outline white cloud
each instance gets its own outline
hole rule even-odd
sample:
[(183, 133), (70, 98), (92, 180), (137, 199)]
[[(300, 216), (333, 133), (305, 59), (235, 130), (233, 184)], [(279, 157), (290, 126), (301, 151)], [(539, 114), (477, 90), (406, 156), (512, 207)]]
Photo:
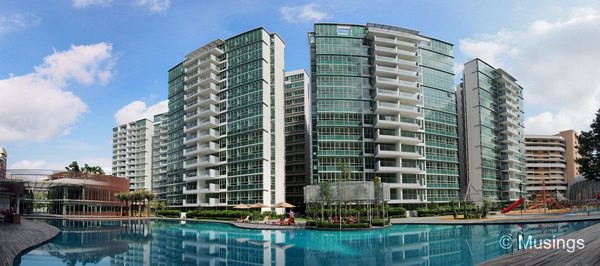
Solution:
[(0, 35), (2, 35), (13, 31), (22, 30), (28, 27), (38, 25), (42, 19), (31, 13), (20, 13), (18, 14), (4, 15), (0, 15)]
[(35, 72), (19, 76), (14, 76), (0, 80), (0, 98), (2, 102), (2, 108), (0, 108), (0, 142), (34, 142), (47, 140), (55, 136), (67, 134), (71, 128), (88, 108), (84, 102), (70, 91), (65, 90), (69, 81), (75, 81), (84, 85), (91, 85), (95, 83), (106, 83), (111, 76), (113, 62), (111, 54), (112, 45), (104, 43), (100, 43), (92, 45), (71, 46), (70, 50), (63, 52), (55, 52), (51, 55), (46, 57), (42, 65), (35, 67)]
[(112, 0), (72, 0), (72, 4), (74, 8), (80, 9), (87, 8), (93, 6), (108, 7), (112, 5)]
[(13, 163), (9, 168), (12, 169), (44, 169), (59, 170), (64, 168), (64, 166), (56, 169), (51, 166), (50, 165), (47, 161), (43, 160), (24, 160)]
[[(37, 169), (60, 170), (64, 170), (73, 160), (58, 161), (36, 160), (21, 160), (10, 165), (9, 169)], [(75, 159), (81, 167), (86, 164), (93, 166), (100, 166), (104, 170), (106, 174), (110, 174), (112, 171), (112, 158), (94, 157), (89, 157), (87, 158)]]
[(597, 66), (600, 59), (600, 49), (596, 48), (600, 40), (600, 15), (595, 9), (573, 9), (566, 18), (559, 18), (554, 21), (540, 20), (531, 23), (527, 28), (512, 31), (502, 30), (494, 35), (482, 36), (460, 40), (460, 50), (469, 57), (479, 57), (496, 67), (503, 68), (513, 75), (524, 88), (525, 110), (527, 116), (526, 133), (553, 133), (569, 128), (579, 131), (591, 123), (596, 109), (600, 108), (600, 70)]
[(294, 7), (286, 6), (279, 9), (285, 21), (293, 23), (316, 22), (331, 18), (331, 16), (328, 12), (322, 11), (318, 11), (317, 8), (320, 7), (316, 4), (313, 3), (302, 6), (298, 6)]
[(136, 0), (136, 5), (144, 7), (149, 9), (151, 12), (156, 13), (162, 12), (166, 10), (170, 7), (170, 0)]
[(167, 112), (168, 110), (168, 100), (164, 100), (156, 104), (151, 106), (147, 106), (145, 102), (141, 100), (136, 100), (126, 105), (116, 112), (114, 116), (117, 125), (122, 125), (134, 121), (145, 118), (153, 120), (154, 115)]

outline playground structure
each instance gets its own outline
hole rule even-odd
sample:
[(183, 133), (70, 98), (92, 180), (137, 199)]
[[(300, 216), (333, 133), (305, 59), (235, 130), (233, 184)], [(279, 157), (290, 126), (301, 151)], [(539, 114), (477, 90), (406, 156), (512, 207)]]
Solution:
[(516, 201), (507, 207), (503, 209), (502, 209), (501, 213), (505, 213), (509, 212), (515, 208), (519, 205), (525, 202), (525, 198), (524, 197), (520, 197), (519, 200)]
[(542, 193), (537, 193), (535, 198), (531, 204), (530, 203), (528, 209), (532, 209), (547, 208), (548, 206), (552, 206), (556, 208), (557, 209), (561, 209), (566, 207), (564, 206), (557, 201), (552, 194), (544, 190), (540, 192)]

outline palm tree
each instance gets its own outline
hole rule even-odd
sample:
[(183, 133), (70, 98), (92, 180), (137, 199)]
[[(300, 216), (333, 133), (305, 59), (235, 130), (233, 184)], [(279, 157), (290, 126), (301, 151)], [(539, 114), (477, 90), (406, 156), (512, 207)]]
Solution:
[(78, 165), (77, 161), (73, 161), (71, 164), (66, 167), (65, 168), (67, 172), (71, 174), (70, 176), (78, 176), (80, 173), (80, 169)]
[(147, 217), (151, 216), (150, 215), (151, 210), (151, 206), (150, 202), (155, 199), (156, 195), (150, 192), (146, 192), (145, 194), (145, 198), (147, 201)]
[(141, 210), (142, 204), (144, 199), (143, 190), (136, 190), (133, 192), (131, 192), (132, 196), (132, 201), (137, 202), (138, 204), (138, 217), (141, 217)]
[(118, 199), (119, 200), (121, 204), (120, 209), (120, 217), (124, 216), (123, 215), (123, 203), (126, 199), (125, 193), (121, 192), (119, 192), (114, 195), (116, 199)]
[(123, 191), (122, 196), (125, 202), (126, 207), (127, 205), (127, 210), (129, 215), (127, 216), (131, 216), (131, 206), (132, 196), (131, 192), (124, 192)]

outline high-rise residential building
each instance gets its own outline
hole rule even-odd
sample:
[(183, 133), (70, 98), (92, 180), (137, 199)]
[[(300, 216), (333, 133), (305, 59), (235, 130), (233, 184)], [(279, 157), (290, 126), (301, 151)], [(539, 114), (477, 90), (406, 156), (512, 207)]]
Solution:
[(390, 204), (420, 204), (438, 202), (447, 202), (459, 196), (458, 159), (458, 136), (453, 64), (452, 44), (423, 35), (414, 30), (379, 24), (355, 25), (318, 23), (309, 35), (311, 54), (311, 120), (313, 159), (312, 173), (313, 183), (346, 179), (345, 174), (349, 169), (349, 180), (370, 181), (377, 175), (383, 182), (390, 184)]
[(309, 114), (310, 108), (309, 90), (310, 80), (308, 75), (304, 69), (285, 72), (285, 143), (286, 147), (285, 154), (285, 180), (286, 192), (285, 197), (286, 201), (294, 205), (300, 209), (304, 209), (304, 186), (310, 183), (310, 149), (309, 124), (310, 118)]
[(575, 178), (580, 175), (579, 170), (579, 164), (575, 161), (580, 158), (579, 154), (578, 149), (579, 142), (578, 141), (577, 132), (573, 130), (565, 130), (558, 133), (564, 139), (565, 143), (565, 147), (566, 173), (566, 177), (568, 185), (572, 184)]
[(167, 151), (168, 139), (168, 113), (161, 114), (154, 115), (154, 131), (152, 139), (152, 192), (156, 194), (156, 199), (162, 202), (166, 202), (167, 188), (167, 159), (168, 155)]
[(526, 168), (527, 182), (527, 191), (530, 196), (538, 194), (541, 195), (542, 191), (546, 191), (550, 193), (559, 192), (562, 196), (566, 195), (567, 189), (566, 164), (566, 150), (565, 141), (563, 137), (559, 135), (525, 135)]
[(269, 33), (263, 28), (257, 28), (224, 40), (216, 40), (197, 49), (186, 56), (185, 60), (169, 71), (169, 100), (168, 129), (169, 134), (167, 180), (167, 199), (169, 205), (189, 208), (204, 207), (229, 207), (242, 203), (248, 204), (259, 203), (271, 205), (284, 200), (285, 186), (285, 147), (284, 120), (284, 43), (278, 35)]
[(152, 138), (154, 131), (154, 127), (153, 122), (147, 119), (142, 119), (124, 124), (113, 128), (113, 145), (112, 168), (112, 174), (116, 176), (127, 178), (130, 182), (130, 190), (143, 189), (151, 192), (152, 186)]
[(6, 179), (7, 161), (8, 154), (7, 153), (6, 149), (5, 149), (2, 147), (0, 147), (0, 179)]
[(168, 72), (168, 100), (167, 127), (167, 192), (166, 196), (167, 200), (167, 205), (171, 207), (181, 207), (183, 202), (183, 188), (185, 184), (183, 177), (184, 170), (183, 165), (185, 158), (183, 155), (184, 143), (183, 145), (184, 137), (184, 86), (185, 72), (182, 62), (171, 68)]
[(463, 196), (468, 200), (480, 203), (485, 199), (496, 201), (513, 201), (519, 198), (521, 191), (526, 194), (524, 131), (523, 88), (516, 83), (516, 79), (503, 70), (492, 66), (479, 59), (473, 59), (464, 65), (463, 80), (457, 91), (457, 99), (459, 116), (461, 149), (461, 185)]

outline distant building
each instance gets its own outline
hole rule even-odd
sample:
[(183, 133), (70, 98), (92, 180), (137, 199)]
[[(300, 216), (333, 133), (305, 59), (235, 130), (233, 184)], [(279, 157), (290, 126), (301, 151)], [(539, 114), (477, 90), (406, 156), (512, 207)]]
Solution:
[(578, 144), (579, 146), (577, 134), (574, 130), (565, 130), (558, 133), (564, 139), (565, 147), (566, 172), (566, 177), (568, 185), (572, 184), (575, 178), (580, 175), (578, 167), (580, 166), (577, 164), (576, 159), (580, 158), (578, 151)]
[(286, 201), (294, 205), (299, 209), (303, 209), (304, 201), (304, 186), (310, 183), (310, 163), (310, 148), (311, 146), (309, 130), (310, 113), (310, 101), (309, 97), (310, 87), (310, 78), (304, 69), (286, 72), (285, 77), (285, 143), (286, 147), (285, 156), (285, 167)]
[(463, 80), (457, 90), (457, 98), (459, 117), (461, 180), (462, 193), (467, 200), (482, 203), (484, 199), (507, 202), (519, 199), (521, 191), (526, 195), (526, 184), (525, 165), (523, 89), (515, 79), (503, 69), (495, 68), (480, 59), (474, 59), (464, 64)]
[(565, 141), (560, 135), (525, 135), (526, 164), (527, 184), (527, 191), (530, 196), (539, 194), (544, 190), (549, 193), (553, 193), (557, 191), (565, 197), (567, 190), (566, 163), (567, 164)]
[(153, 122), (147, 119), (142, 119), (130, 122), (113, 128), (113, 145), (112, 168), (112, 174), (116, 176), (128, 178), (130, 184), (130, 190), (143, 189), (150, 191), (152, 190), (152, 137), (154, 133), (154, 126)]

